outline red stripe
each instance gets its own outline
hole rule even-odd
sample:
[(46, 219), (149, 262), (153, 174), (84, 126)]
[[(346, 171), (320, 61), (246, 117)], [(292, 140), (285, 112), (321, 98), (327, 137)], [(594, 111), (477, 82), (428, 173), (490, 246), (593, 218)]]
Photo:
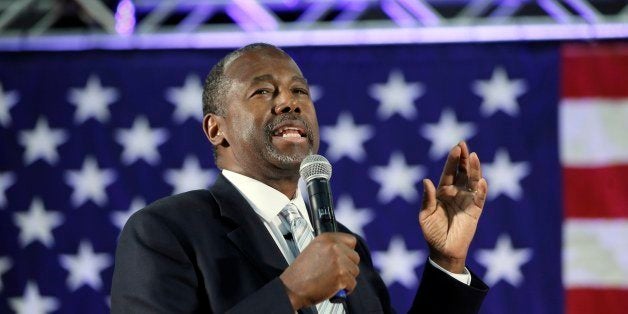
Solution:
[(603, 44), (567, 44), (562, 47), (562, 97), (596, 97), (621, 98), (628, 97), (628, 86), (626, 82), (626, 77), (628, 77), (628, 43), (605, 43)]
[(628, 165), (599, 168), (563, 168), (563, 179), (565, 214), (567, 218), (624, 218), (628, 217)]
[(628, 290), (610, 289), (568, 289), (566, 292), (566, 314), (597, 314), (601, 313), (610, 314), (623, 314), (628, 312)]

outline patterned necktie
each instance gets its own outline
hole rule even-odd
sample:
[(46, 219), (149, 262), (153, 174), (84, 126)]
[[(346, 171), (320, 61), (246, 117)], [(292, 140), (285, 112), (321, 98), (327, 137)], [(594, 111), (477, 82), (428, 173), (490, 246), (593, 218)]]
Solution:
[[(302, 251), (303, 251), (313, 238), (313, 233), (309, 228), (306, 220), (302, 217), (297, 208), (293, 203), (290, 203), (283, 208), (284, 209), (280, 212), (280, 216), (287, 225), (292, 234), (292, 241), (288, 240), (287, 241), (295, 257)], [(334, 304), (326, 300), (325, 301), (316, 305), (318, 313), (326, 314), (331, 313), (336, 314), (345, 313), (342, 304)]]

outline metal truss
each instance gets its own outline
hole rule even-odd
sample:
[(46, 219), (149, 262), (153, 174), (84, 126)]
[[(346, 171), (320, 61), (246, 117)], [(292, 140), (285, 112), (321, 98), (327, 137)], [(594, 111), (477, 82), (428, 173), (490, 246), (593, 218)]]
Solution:
[(127, 0), (0, 0), (0, 50), (119, 48), (191, 48), (231, 47), (259, 40), (285, 45), (387, 44), (402, 43), (529, 40), (628, 38), (628, 1), (624, 0), (397, 0)]

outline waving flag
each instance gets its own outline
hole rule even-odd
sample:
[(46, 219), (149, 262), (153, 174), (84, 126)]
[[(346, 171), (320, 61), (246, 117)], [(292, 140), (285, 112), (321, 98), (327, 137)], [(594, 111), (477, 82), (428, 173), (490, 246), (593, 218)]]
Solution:
[(563, 227), (564, 241), (564, 280), (567, 290), (567, 308), (569, 313), (623, 313), (628, 306), (628, 109), (628, 84), (624, 81), (628, 71), (628, 45), (615, 45), (592, 47), (588, 45), (566, 46), (562, 52), (563, 58), (562, 83), (560, 115), (561, 163), (563, 167), (565, 223)]
[[(464, 139), (479, 154), (491, 192), (468, 258), (468, 266), (492, 287), (481, 313), (620, 313), (628, 297), (627, 225), (628, 89), (623, 81), (628, 74), (628, 47), (624, 44), (576, 45), (510, 43), (478, 45), (308, 47), (288, 49), (309, 80), (319, 119), (322, 154), (328, 157), (335, 168), (332, 183), (338, 219), (368, 241), (375, 265), (390, 290), (394, 306), (400, 313), (410, 308), (428, 253), (415, 218), (421, 201), (421, 178), (438, 179), (449, 148)], [(181, 50), (177, 51), (107, 51), (0, 53), (0, 313), (107, 313), (117, 237), (128, 216), (151, 201), (176, 193), (210, 186), (218, 172), (213, 164), (210, 145), (201, 132), (201, 97), (203, 77), (226, 51)]]

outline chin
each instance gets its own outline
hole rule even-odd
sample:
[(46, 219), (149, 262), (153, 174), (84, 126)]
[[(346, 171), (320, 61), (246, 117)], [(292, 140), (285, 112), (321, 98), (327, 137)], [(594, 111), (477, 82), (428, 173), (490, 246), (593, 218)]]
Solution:
[(303, 159), (309, 155), (309, 153), (282, 154), (278, 152), (271, 152), (271, 158), (275, 160), (277, 165), (281, 168), (288, 169), (298, 169)]
[(313, 153), (313, 149), (310, 145), (306, 150), (304, 147), (292, 147), (286, 150), (281, 150), (274, 146), (270, 142), (266, 147), (266, 154), (269, 160), (273, 160), (276, 165), (281, 168), (286, 169), (295, 169), (298, 171), (301, 163), (305, 158)]
[(296, 167), (297, 169), (302, 161), (306, 156), (286, 155), (281, 155), (283, 156), (279, 156), (276, 159), (279, 163), (280, 164), (288, 168)]

